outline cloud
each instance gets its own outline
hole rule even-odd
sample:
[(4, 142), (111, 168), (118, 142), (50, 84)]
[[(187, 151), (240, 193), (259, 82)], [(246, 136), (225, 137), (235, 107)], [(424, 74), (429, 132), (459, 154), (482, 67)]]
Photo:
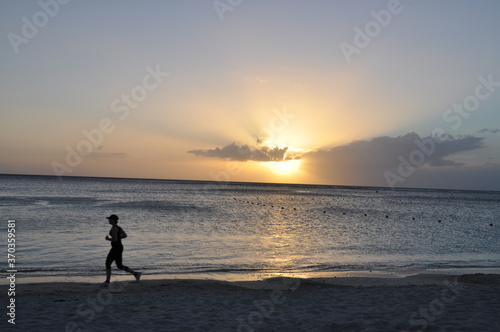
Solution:
[(492, 134), (500, 133), (500, 129), (496, 128), (498, 129), (492, 129), (484, 128), (486, 129), (479, 130), (478, 133), (494, 133)]
[(265, 146), (261, 147), (252, 148), (245, 144), (240, 146), (233, 142), (230, 144), (221, 148), (217, 147), (212, 149), (208, 149), (204, 150), (202, 149), (187, 151), (198, 156), (202, 156), (211, 158), (226, 159), (234, 161), (257, 161), (261, 162), (278, 161), (282, 161), (300, 158), (297, 156), (285, 156), (288, 149), (288, 147), (281, 148), (277, 146), (273, 148)]
[[(347, 145), (335, 147), (330, 149), (313, 151), (303, 155), (303, 163), (306, 171), (314, 175), (318, 182), (323, 181), (329, 183), (352, 185), (364, 185), (385, 186), (389, 185), (384, 176), (385, 171), (396, 172), (401, 163), (402, 158), (408, 161), (410, 157), (419, 159), (414, 168), (432, 170), (443, 168), (461, 168), (462, 164), (453, 161), (450, 157), (458, 153), (479, 149), (483, 147), (483, 138), (474, 136), (456, 137), (448, 135), (440, 137), (440, 143), (436, 143), (432, 137), (421, 137), (417, 134), (412, 132), (398, 137), (377, 137), (367, 141), (357, 141)], [(414, 179), (426, 180), (419, 177), (412, 176), (412, 181), (406, 181), (405, 184), (411, 183), (417, 187), (421, 186)]]
[[(485, 138), (473, 136), (454, 136), (446, 134), (440, 137), (422, 137), (416, 133), (412, 132), (396, 137), (378, 137), (364, 141), (356, 141), (346, 145), (296, 154), (287, 147), (274, 147), (262, 146), (263, 141), (257, 142), (257, 147), (253, 148), (248, 145), (240, 145), (233, 143), (223, 147), (193, 150), (188, 152), (198, 156), (239, 161), (281, 161), (295, 159), (302, 159), (301, 170), (310, 177), (306, 180), (312, 183), (364, 186), (434, 188), (500, 190), (500, 163), (491, 163), (480, 165), (466, 165), (453, 160), (454, 156), (483, 148)], [(406, 161), (412, 169), (408, 176), (399, 176), (402, 160)], [(387, 172), (398, 175), (401, 180), (394, 184), (388, 181), (386, 176)]]
[[(438, 144), (436, 144), (436, 148), (434, 152), (428, 156), (427, 164), (431, 166), (445, 166), (462, 165), (451, 160), (445, 158), (454, 154), (461, 152), (475, 150), (484, 147), (483, 142), (484, 138), (471, 136), (465, 136), (467, 137), (455, 138), (451, 137), (444, 141)], [(433, 139), (428, 137), (421, 140), (428, 139)]]

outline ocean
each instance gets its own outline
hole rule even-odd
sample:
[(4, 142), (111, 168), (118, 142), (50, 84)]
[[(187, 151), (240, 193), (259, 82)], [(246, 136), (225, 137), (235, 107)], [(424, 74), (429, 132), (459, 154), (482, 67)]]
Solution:
[[(15, 220), (16, 243), (15, 264), (18, 281), (104, 280), (104, 263), (111, 244), (104, 239), (110, 228), (106, 217), (112, 214), (119, 215), (119, 224), (129, 235), (124, 241), (124, 264), (143, 273), (144, 278), (181, 278), (256, 279), (275, 276), (319, 276), (352, 273), (410, 274), (415, 271), (458, 271), (500, 269), (500, 192), (414, 189), (395, 189), (364, 187), (242, 183), (224, 183), (192, 181), (74, 177), (57, 178), (48, 176), (0, 175), (1, 247), (5, 254), (0, 264), (2, 271), (7, 271), (7, 220)], [(132, 277), (113, 266), (113, 280), (124, 280)]]

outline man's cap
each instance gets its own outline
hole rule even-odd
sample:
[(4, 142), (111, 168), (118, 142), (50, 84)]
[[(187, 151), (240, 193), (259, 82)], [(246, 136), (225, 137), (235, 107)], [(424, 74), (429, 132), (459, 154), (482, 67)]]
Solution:
[(119, 218), (117, 215), (113, 214), (108, 217), (105, 217), (109, 220), (118, 220)]

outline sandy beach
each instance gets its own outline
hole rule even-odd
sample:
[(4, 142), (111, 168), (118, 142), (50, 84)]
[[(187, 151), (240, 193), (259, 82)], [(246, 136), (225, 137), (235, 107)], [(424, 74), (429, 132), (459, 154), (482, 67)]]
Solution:
[(433, 274), (412, 276), (401, 278), (348, 278), (274, 278), (258, 281), (178, 280), (142, 280), (138, 283), (122, 281), (112, 282), (109, 288), (100, 288), (96, 283), (45, 283), (17, 285), (15, 325), (9, 324), (5, 315), (1, 331), (229, 331), (500, 331), (500, 274), (473, 274), (454, 276)]

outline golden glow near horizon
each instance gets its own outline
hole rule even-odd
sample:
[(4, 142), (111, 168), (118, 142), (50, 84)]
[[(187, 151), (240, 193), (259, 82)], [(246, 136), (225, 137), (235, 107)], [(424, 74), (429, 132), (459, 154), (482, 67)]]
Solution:
[(301, 160), (288, 160), (286, 161), (274, 162), (270, 162), (266, 163), (266, 165), (269, 169), (272, 172), (276, 175), (285, 177), (290, 176), (297, 176), (300, 171)]

